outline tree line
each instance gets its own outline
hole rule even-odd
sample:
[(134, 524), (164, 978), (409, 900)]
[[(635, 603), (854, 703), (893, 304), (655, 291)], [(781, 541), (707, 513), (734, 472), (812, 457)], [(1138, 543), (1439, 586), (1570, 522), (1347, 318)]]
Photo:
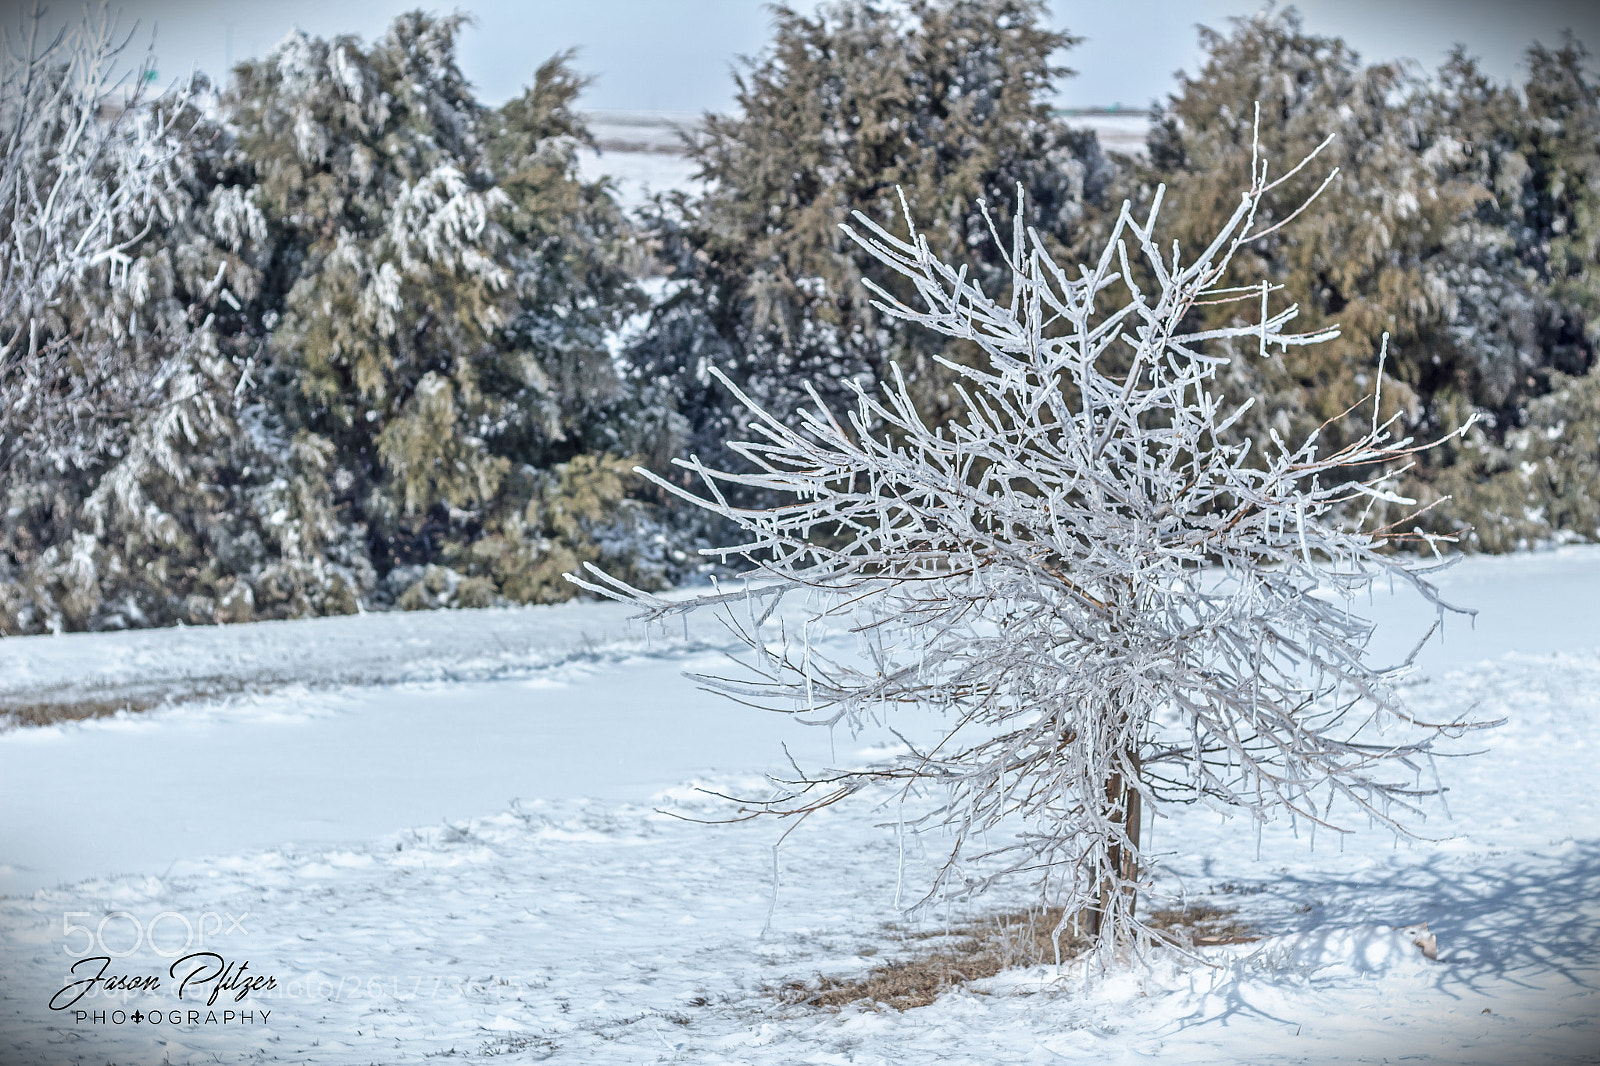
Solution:
[[(1261, 200), (1267, 229), (1338, 171), (1303, 214), (1244, 249), (1231, 266), (1242, 279), (1270, 278), (1300, 310), (1297, 330), (1340, 325), (1336, 341), (1268, 355), (1233, 337), (1216, 341), (1220, 388), (1257, 403), (1230, 431), (1263, 447), (1317, 429), (1327, 449), (1362, 436), (1374, 390), (1420, 442), (1470, 428), (1415, 458), (1400, 483), (1417, 505), (1384, 504), (1357, 520), (1415, 525), (1485, 551), (1600, 535), (1600, 144), (1600, 95), (1579, 41), (1532, 48), (1524, 85), (1498, 85), (1459, 50), (1436, 71), (1405, 63), (1366, 64), (1341, 41), (1309, 31), (1291, 8), (1201, 32), (1205, 59), (1157, 108), (1144, 155), (1115, 156), (1050, 108), (1076, 38), (1050, 28), (1044, 6), (1027, 0), (928, 0), (775, 9), (770, 46), (738, 73), (733, 111), (708, 117), (686, 148), (703, 178), (699, 190), (666, 193), (630, 216), (609, 184), (580, 176), (582, 79), (569, 52), (540, 65), (523, 93), (497, 108), (477, 101), (455, 58), (464, 16), (401, 15), (377, 41), (292, 35), (265, 57), (236, 66), (225, 84), (147, 95), (83, 71), (116, 69), (116, 35), (103, 24), (21, 49), (0, 78), (0, 130), (7, 134), (0, 204), (0, 630), (18, 633), (562, 600), (576, 591), (560, 575), (590, 561), (644, 589), (680, 582), (702, 563), (695, 550), (728, 535), (631, 473), (691, 454), (727, 468), (751, 418), (738, 393), (771, 412), (794, 411), (810, 386), (831, 404), (898, 371), (929, 425), (960, 417), (966, 344), (878, 312), (868, 282), (905, 297), (904, 283), (839, 231), (855, 210), (889, 227), (904, 200), (934, 255), (969, 263), (984, 292), (1003, 297), (1012, 281), (989, 221), (1008, 233), (1014, 209), (1062, 263), (1097, 254), (1126, 200), (1140, 210), (1163, 188), (1163, 240), (1184, 246), (1220, 229), (1261, 158), (1280, 169), (1334, 135), (1313, 162)], [(1189, 324), (1222, 329), (1250, 320), (1248, 303), (1194, 307)]]

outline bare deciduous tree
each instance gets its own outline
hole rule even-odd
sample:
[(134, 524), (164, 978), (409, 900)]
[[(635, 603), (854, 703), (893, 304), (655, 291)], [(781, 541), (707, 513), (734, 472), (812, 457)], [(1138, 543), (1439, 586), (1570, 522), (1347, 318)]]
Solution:
[[(899, 376), (876, 397), (861, 390), (844, 424), (818, 402), (797, 431), (753, 403), (759, 440), (733, 445), (756, 469), (738, 474), (681, 462), (704, 481), (703, 497), (656, 478), (661, 487), (738, 523), (748, 541), (711, 553), (750, 564), (746, 588), (670, 602), (632, 589), (591, 566), (585, 589), (641, 604), (650, 619), (719, 606), (749, 647), (740, 678), (704, 678), (711, 688), (821, 724), (857, 723), (878, 712), (910, 705), (945, 713), (936, 744), (911, 745), (891, 763), (801, 775), (747, 809), (796, 817), (880, 783), (939, 786), (942, 803), (919, 823), (947, 828), (954, 843), (932, 889), (978, 890), (999, 878), (1030, 877), (1074, 928), (1095, 936), (1105, 959), (1116, 943), (1152, 935), (1135, 914), (1135, 893), (1149, 875), (1139, 827), (1161, 804), (1198, 801), (1264, 821), (1276, 812), (1341, 831), (1363, 817), (1398, 831), (1439, 783), (1430, 766), (1434, 743), (1473, 724), (1423, 722), (1408, 711), (1393, 683), (1411, 660), (1374, 664), (1371, 623), (1352, 611), (1350, 599), (1379, 580), (1402, 582), (1446, 613), (1429, 573), (1442, 562), (1437, 539), (1415, 532), (1432, 562), (1389, 553), (1395, 530), (1362, 528), (1363, 505), (1399, 501), (1389, 485), (1418, 447), (1375, 413), (1363, 438), (1323, 455), (1316, 441), (1234, 441), (1227, 432), (1244, 410), (1221, 399), (1206, 341), (1253, 338), (1256, 351), (1323, 342), (1335, 333), (1286, 333), (1296, 308), (1271, 311), (1271, 284), (1229, 288), (1222, 280), (1237, 250), (1273, 229), (1255, 226), (1261, 198), (1274, 187), (1261, 160), (1231, 219), (1187, 264), (1177, 246), (1162, 250), (1154, 235), (1161, 191), (1142, 223), (1125, 204), (1099, 261), (1070, 274), (1048, 258), (1036, 234), (1012, 227), (1010, 295), (998, 301), (934, 255), (920, 235), (903, 241), (860, 215), (859, 244), (917, 287), (920, 310), (878, 291), (882, 311), (983, 350), (979, 367), (946, 364), (963, 378), (966, 415), (943, 427), (922, 423)], [(1217, 300), (1241, 302), (1240, 325), (1186, 333), (1190, 309)], [(829, 656), (814, 635), (842, 621), (861, 636), (863, 656)], [(767, 489), (785, 501), (763, 510), (728, 506), (722, 485)], [(777, 605), (790, 592), (808, 602), (799, 636)]]

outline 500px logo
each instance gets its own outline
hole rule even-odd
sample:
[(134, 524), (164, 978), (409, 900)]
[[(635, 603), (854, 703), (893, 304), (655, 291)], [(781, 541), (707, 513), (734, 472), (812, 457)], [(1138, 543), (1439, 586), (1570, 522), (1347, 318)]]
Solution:
[(113, 911), (106, 914), (94, 925), (77, 924), (73, 919), (94, 917), (92, 912), (64, 912), (62, 920), (63, 954), (70, 956), (92, 955), (127, 958), (147, 946), (151, 952), (161, 957), (174, 958), (206, 945), (206, 937), (248, 935), (244, 922), (249, 916), (248, 910), (236, 917), (228, 912), (204, 912), (194, 921), (184, 914), (172, 911), (161, 912), (145, 922), (129, 911)]

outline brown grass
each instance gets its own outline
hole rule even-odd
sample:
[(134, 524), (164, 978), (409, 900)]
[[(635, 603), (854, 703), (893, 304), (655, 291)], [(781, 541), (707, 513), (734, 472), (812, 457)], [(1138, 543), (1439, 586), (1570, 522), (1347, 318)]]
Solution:
[(251, 690), (270, 691), (282, 679), (268, 678), (257, 681), (223, 676), (202, 676), (167, 680), (155, 683), (104, 687), (97, 691), (73, 693), (67, 685), (26, 694), (0, 695), (0, 729), (47, 725), (56, 722), (85, 720), (110, 716), (122, 711), (139, 713), (161, 706), (223, 697)]
[[(1054, 931), (1062, 916), (1060, 907), (1007, 913), (958, 925), (941, 932), (908, 932), (892, 925), (887, 931), (892, 938), (908, 944), (918, 941), (921, 948), (860, 975), (845, 977), (820, 975), (808, 981), (791, 981), (770, 991), (784, 1004), (830, 1010), (861, 1001), (902, 1010), (930, 1005), (944, 992), (996, 974), (1008, 968), (1057, 963)], [(1259, 936), (1230, 909), (1197, 903), (1184, 909), (1155, 911), (1144, 919), (1147, 925), (1179, 946), (1191, 947), (1248, 942)], [(1064, 931), (1060, 944), (1060, 962), (1074, 957), (1088, 947), (1088, 941)]]
[(1148, 926), (1162, 933), (1174, 944), (1184, 947), (1202, 947), (1253, 942), (1260, 939), (1260, 934), (1247, 923), (1237, 918), (1235, 909), (1202, 903), (1196, 903), (1180, 909), (1154, 911), (1143, 920)]
[(21, 726), (47, 725), (55, 722), (84, 720), (114, 715), (120, 711), (141, 712), (157, 705), (160, 700), (129, 698), (90, 698), (68, 701), (41, 701), (12, 703), (8, 702), (0, 703), (0, 725)]

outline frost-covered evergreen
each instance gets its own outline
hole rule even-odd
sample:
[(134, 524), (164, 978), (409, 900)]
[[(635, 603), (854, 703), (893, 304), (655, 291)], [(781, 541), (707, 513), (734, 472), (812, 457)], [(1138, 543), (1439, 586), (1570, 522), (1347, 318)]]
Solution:
[[(1260, 101), (1262, 146), (1271, 156), (1299, 158), (1333, 133), (1321, 158), (1339, 174), (1295, 225), (1248, 249), (1234, 267), (1240, 279), (1266, 276), (1287, 286), (1313, 326), (1338, 320), (1342, 337), (1274, 364), (1240, 361), (1239, 392), (1270, 398), (1257, 417), (1300, 435), (1331, 419), (1336, 432), (1359, 432), (1360, 418), (1344, 415), (1371, 386), (1379, 334), (1391, 335), (1390, 396), (1397, 405), (1435, 394), (1437, 382), (1466, 360), (1472, 373), (1528, 353), (1529, 312), (1497, 301), (1481, 312), (1513, 333), (1511, 346), (1444, 345), (1450, 325), (1462, 307), (1461, 281), (1508, 242), (1505, 234), (1477, 224), (1474, 213), (1480, 189), (1457, 175), (1462, 147), (1429, 113), (1429, 100), (1400, 64), (1363, 65), (1341, 40), (1308, 34), (1292, 11), (1236, 20), (1231, 34), (1201, 31), (1207, 59), (1159, 112), (1150, 140), (1150, 163), (1145, 183), (1167, 182), (1179, 207), (1172, 220), (1181, 239), (1196, 239), (1231, 211), (1232, 191), (1250, 166), (1252, 109)], [(1282, 218), (1300, 204), (1322, 172), (1286, 187), (1262, 206), (1269, 218)], [(1206, 320), (1221, 323), (1238, 314), (1234, 307), (1208, 309)], [(1524, 349), (1515, 350), (1519, 318)]]
[(689, 450), (706, 458), (726, 455), (726, 441), (739, 433), (750, 413), (707, 370), (716, 365), (769, 410), (789, 413), (802, 401), (801, 384), (808, 381), (830, 399), (847, 396), (850, 381), (871, 383), (899, 364), (922, 408), (940, 418), (960, 407), (938, 355), (953, 354), (950, 343), (876, 312), (862, 279), (894, 287), (899, 281), (844, 239), (837, 228), (857, 208), (882, 218), (894, 215), (896, 186), (903, 188), (937, 250), (975, 247), (974, 272), (988, 284), (1006, 283), (998, 250), (984, 245), (979, 199), (1009, 200), (1018, 181), (1032, 189), (1028, 219), (1058, 247), (1074, 242), (1086, 208), (1100, 196), (1108, 170), (1092, 135), (1070, 130), (1049, 115), (1054, 82), (1068, 72), (1052, 63), (1052, 54), (1076, 40), (1046, 27), (1043, 4), (1025, 0), (919, 0), (905, 5), (855, 2), (826, 5), (812, 15), (779, 5), (770, 49), (738, 77), (734, 115), (707, 116), (703, 136), (689, 149), (709, 187), (703, 197), (673, 196), (659, 204), (649, 221), (668, 279), (668, 297), (656, 307), (649, 328), (627, 355), (641, 379), (666, 381), (691, 431)]
[[(130, 413), (162, 403), (141, 393), (123, 341), (138, 328), (127, 319), (159, 281), (150, 277), (151, 263), (138, 257), (156, 228), (174, 213), (184, 166), (182, 133), (173, 110), (182, 106), (182, 94), (158, 109), (145, 90), (147, 62), (119, 80), (115, 71), (128, 42), (105, 13), (90, 14), (52, 39), (45, 36), (38, 11), (0, 30), (0, 128), (4, 155), (0, 162), (0, 386), (0, 469), (10, 469), (27, 454), (59, 465), (84, 466), (119, 448)], [(117, 300), (101, 314), (73, 315), (88, 294)]]
[[(1600, 335), (1600, 87), (1585, 69), (1588, 53), (1570, 37), (1559, 50), (1536, 45), (1529, 53), (1529, 77), (1521, 95), (1499, 87), (1463, 86), (1455, 92), (1466, 132), (1494, 162), (1484, 207), (1514, 245), (1521, 272), (1536, 278), (1531, 358), (1503, 364), (1494, 388), (1460, 399), (1490, 407), (1490, 418), (1430, 470), (1426, 490), (1455, 497), (1439, 508), (1439, 522), (1471, 523), (1470, 543), (1485, 550), (1504, 551), (1551, 539), (1600, 537), (1595, 501), (1600, 495), (1600, 383), (1595, 354)], [(1475, 278), (1463, 291), (1462, 302), (1471, 305), (1480, 290), (1505, 282), (1502, 277)], [(1508, 395), (1522, 402), (1503, 403)]]
[(606, 185), (579, 181), (573, 149), (586, 135), (570, 106), (581, 85), (560, 56), (540, 69), (529, 92), (496, 112), (478, 105), (453, 60), (459, 19), (410, 14), (374, 45), (293, 35), (264, 60), (243, 65), (228, 95), (121, 96), (105, 83), (116, 41), (105, 24), (7, 67), (3, 104), (12, 158), (6, 169), (4, 426), (7, 508), (0, 532), (0, 622), (10, 632), (290, 617), (385, 606), (430, 607), (567, 599), (560, 572), (599, 558), (650, 585), (682, 570), (630, 470), (636, 457), (662, 462), (674, 439), (670, 412), (650, 411), (614, 372), (609, 339), (638, 307), (632, 233)]
[[(1292, 10), (1236, 20), (1231, 33), (1201, 32), (1208, 58), (1161, 109), (1149, 140), (1150, 160), (1133, 175), (1135, 188), (1167, 182), (1180, 206), (1174, 221), (1182, 238), (1202, 235), (1230, 210), (1228, 189), (1248, 167), (1251, 108), (1261, 101), (1261, 141), (1273, 154), (1300, 155), (1332, 131), (1336, 138), (1320, 157), (1339, 168), (1337, 178), (1296, 223), (1246, 252), (1235, 265), (1240, 279), (1264, 275), (1288, 287), (1314, 325), (1338, 320), (1342, 339), (1271, 363), (1238, 358), (1228, 374), (1233, 394), (1265, 399), (1243, 432), (1303, 433), (1326, 423), (1332, 440), (1362, 431), (1353, 409), (1377, 374), (1371, 355), (1382, 332), (1391, 336), (1386, 394), (1419, 435), (1450, 436), (1475, 417), (1473, 430), (1422, 457), (1406, 489), (1434, 507), (1425, 520), (1436, 531), (1463, 531), (1469, 546), (1499, 550), (1552, 535), (1549, 501), (1493, 475), (1521, 468), (1512, 437), (1559, 377), (1588, 372), (1593, 344), (1581, 334), (1583, 269), (1594, 249), (1561, 237), (1562, 213), (1581, 214), (1585, 183), (1549, 177), (1566, 166), (1584, 174), (1585, 128), (1594, 107), (1575, 53), (1532, 52), (1535, 72), (1524, 96), (1490, 82), (1459, 52), (1432, 78), (1405, 64), (1363, 65), (1341, 40), (1308, 33)], [(1308, 193), (1310, 177), (1263, 206), (1269, 217), (1286, 214)], [(1230, 323), (1238, 311), (1220, 305), (1199, 315), (1208, 324)]]
[(341, 520), (364, 527), (375, 555), (384, 563), (428, 560), (436, 553), (429, 540), (448, 530), (450, 507), (468, 516), (494, 498), (509, 464), (488, 448), (482, 430), (494, 420), (493, 400), (479, 388), (480, 367), (502, 357), (496, 337), (512, 311), (500, 216), (507, 202), (486, 171), (480, 127), (482, 114), (452, 58), (459, 19), (433, 20), (415, 15), (404, 17), (369, 51), (352, 38), (324, 41), (295, 32), (263, 60), (241, 65), (230, 103), (241, 149), (252, 164), (260, 201), (273, 229), (274, 283), (281, 288), (282, 312), (270, 339), (273, 378), (282, 384), (290, 428), (329, 456), (330, 505), (344, 509)]
[[(241, 66), (230, 112), (273, 233), (273, 269), (282, 314), (271, 334), (268, 409), (297, 448), (327, 457), (319, 506), (364, 547), (380, 584), (360, 593), (411, 606), (561, 599), (570, 592), (552, 577), (573, 558), (598, 558), (602, 541), (626, 546), (615, 530), (645, 521), (627, 504), (629, 475), (619, 458), (652, 445), (627, 415), (605, 341), (637, 301), (624, 264), (629, 238), (607, 189), (578, 181), (572, 146), (584, 134), (569, 106), (579, 84), (559, 59), (542, 67), (532, 89), (496, 113), (478, 104), (455, 62), (455, 40), (465, 16), (437, 18), (414, 12), (398, 19), (369, 49), (351, 37), (325, 41), (295, 33), (263, 61)], [(553, 510), (583, 517), (552, 525)], [(598, 493), (604, 507), (572, 503)]]
[(203, 83), (156, 95), (145, 91), (149, 59), (128, 77), (114, 78), (127, 38), (108, 14), (91, 11), (52, 41), (40, 38), (38, 16), (29, 16), (6, 44), (0, 87), (6, 158), (0, 162), (0, 472), (4, 476), (5, 512), (0, 524), (0, 627), (9, 632), (162, 623), (182, 617), (178, 606), (207, 552), (196, 542), (197, 492), (204, 493), (202, 448), (226, 435), (235, 370), (216, 317), (232, 315), (253, 278), (238, 254), (260, 230), (258, 215), (209, 165), (216, 132), (196, 107)]

